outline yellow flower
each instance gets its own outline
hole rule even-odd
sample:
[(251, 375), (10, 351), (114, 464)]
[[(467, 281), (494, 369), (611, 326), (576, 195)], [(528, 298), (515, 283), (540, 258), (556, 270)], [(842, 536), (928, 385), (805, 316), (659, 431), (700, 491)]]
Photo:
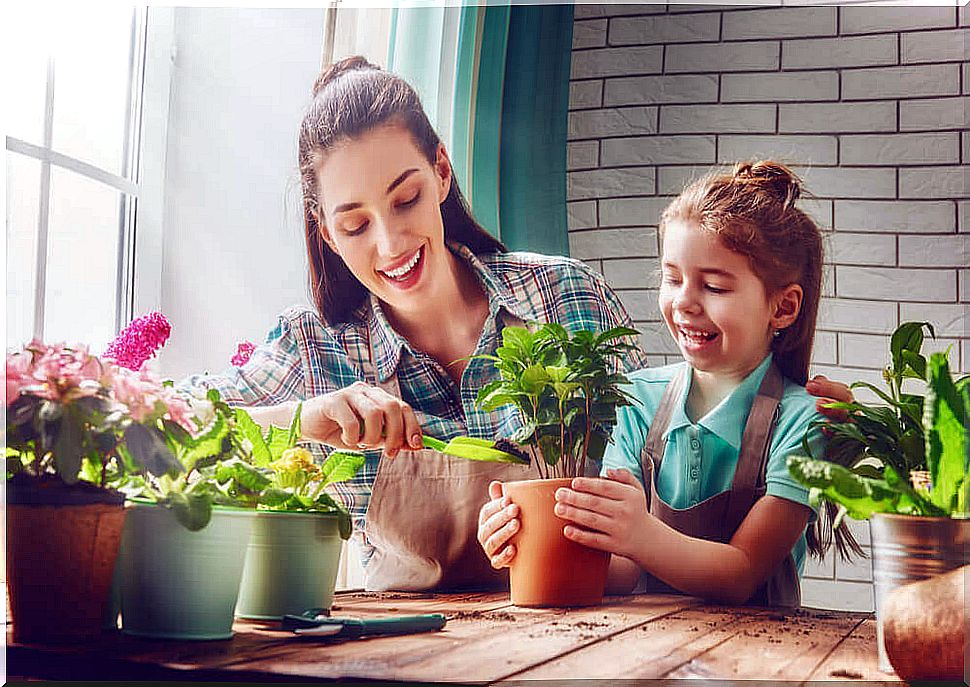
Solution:
[(321, 468), (313, 463), (312, 455), (306, 448), (294, 447), (284, 451), (279, 459), (271, 463), (270, 467), (276, 472), (281, 486), (299, 489), (318, 477)]

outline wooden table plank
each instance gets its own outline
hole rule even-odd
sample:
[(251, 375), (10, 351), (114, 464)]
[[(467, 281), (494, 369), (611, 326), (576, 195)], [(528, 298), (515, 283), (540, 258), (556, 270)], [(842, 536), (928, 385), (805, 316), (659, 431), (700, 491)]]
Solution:
[(484, 609), (477, 612), (456, 610), (443, 632), (335, 644), (299, 642), (285, 650), (278, 647), (256, 660), (233, 665), (234, 669), (259, 670), (330, 679), (354, 678), (380, 680), (439, 681), (444, 680), (493, 681), (602, 638), (630, 626), (697, 602), (683, 597), (624, 597), (602, 606), (586, 609), (527, 609), (509, 606), (501, 610)]
[(876, 621), (872, 618), (867, 618), (856, 627), (853, 632), (840, 643), (808, 676), (807, 681), (838, 680), (845, 682), (856, 680), (865, 681), (869, 684), (898, 684), (902, 681), (897, 675), (884, 673), (878, 669), (876, 634)]
[(657, 677), (675, 678), (766, 679), (774, 681), (801, 680), (861, 622), (861, 617), (843, 614), (822, 613), (803, 611), (784, 613), (772, 611), (755, 616), (746, 616), (732, 627), (732, 634), (724, 641), (702, 651), (666, 674)]

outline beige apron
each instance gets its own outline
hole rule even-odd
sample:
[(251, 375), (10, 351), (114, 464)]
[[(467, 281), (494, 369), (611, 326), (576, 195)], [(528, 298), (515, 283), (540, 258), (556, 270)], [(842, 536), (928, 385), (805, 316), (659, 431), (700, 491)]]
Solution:
[[(393, 459), (381, 456), (365, 518), (365, 535), (375, 550), (365, 569), (365, 588), (370, 591), (394, 590), (409, 591), (434, 589), (463, 590), (508, 588), (508, 570), (494, 570), (477, 540), (478, 517), (480, 509), (488, 499), (488, 485), (492, 480), (507, 481), (534, 479), (539, 476), (536, 467), (499, 463), (487, 463), (448, 456), (429, 449), (403, 450)], [(396, 373), (385, 382), (376, 384), (390, 394), (402, 398)], [(361, 362), (367, 381), (377, 380), (372, 351), (370, 360)], [(506, 324), (520, 324), (512, 318), (504, 318)]]
[[(765, 473), (771, 438), (778, 416), (780, 400), (784, 390), (784, 379), (773, 362), (767, 371), (752, 405), (743, 433), (737, 467), (730, 489), (710, 497), (692, 507), (677, 510), (665, 503), (657, 494), (655, 483), (663, 457), (666, 441), (665, 432), (676, 405), (680, 400), (691, 369), (687, 367), (668, 384), (652, 422), (641, 457), (641, 462), (650, 513), (685, 535), (725, 543), (729, 542), (740, 524), (756, 501), (766, 493)], [(751, 605), (796, 607), (800, 606), (800, 586), (793, 558), (790, 552), (782, 563), (747, 603)], [(678, 593), (674, 589), (647, 573), (643, 573), (640, 587), (648, 591)]]

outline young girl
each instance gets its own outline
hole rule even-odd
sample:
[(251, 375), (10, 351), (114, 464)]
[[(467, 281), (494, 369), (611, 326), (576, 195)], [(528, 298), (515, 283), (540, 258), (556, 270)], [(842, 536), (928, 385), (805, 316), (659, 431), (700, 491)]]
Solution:
[[(733, 604), (799, 606), (799, 575), (806, 549), (806, 525), (814, 516), (806, 490), (787, 474), (786, 457), (802, 452), (802, 440), (813, 421), (820, 419), (815, 400), (805, 389), (819, 301), (823, 255), (820, 232), (812, 220), (795, 206), (801, 182), (785, 167), (774, 162), (738, 163), (732, 174), (712, 175), (691, 185), (667, 207), (661, 218), (662, 272), (659, 301), (666, 325), (686, 362), (632, 372), (630, 392), (640, 403), (620, 410), (612, 442), (604, 457), (602, 479), (578, 478), (557, 493), (556, 513), (565, 520), (564, 535), (582, 544), (613, 552), (609, 584), (613, 591), (631, 591), (639, 580), (643, 589), (654, 591), (677, 591)], [(811, 443), (821, 440), (817, 428), (808, 436)]]

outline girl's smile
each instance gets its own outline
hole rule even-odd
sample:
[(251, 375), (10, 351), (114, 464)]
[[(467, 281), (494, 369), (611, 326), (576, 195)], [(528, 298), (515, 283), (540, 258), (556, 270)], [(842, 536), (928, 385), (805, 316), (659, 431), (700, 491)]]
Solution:
[(422, 273), (423, 265), (424, 247), (420, 246), (405, 262), (397, 261), (397, 266), (377, 270), (381, 275), (394, 289), (407, 290), (418, 283)]

